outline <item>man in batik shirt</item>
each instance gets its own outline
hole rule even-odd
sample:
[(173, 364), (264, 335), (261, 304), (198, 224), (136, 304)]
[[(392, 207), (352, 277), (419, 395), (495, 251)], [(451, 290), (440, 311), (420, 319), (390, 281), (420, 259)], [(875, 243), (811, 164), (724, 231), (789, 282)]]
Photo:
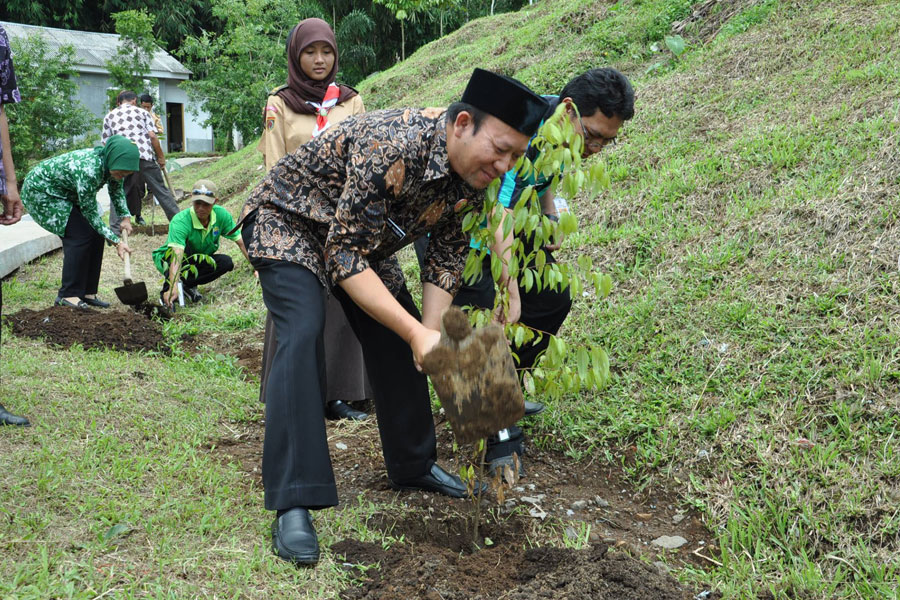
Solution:
[[(278, 511), (272, 530), (274, 551), (282, 558), (307, 565), (318, 561), (318, 541), (307, 511), (336, 505), (338, 501), (325, 430), (322, 343), (325, 298), (329, 289), (338, 298), (361, 344), (372, 387), (388, 478), (393, 488), (425, 490), (455, 497), (466, 496), (465, 484), (436, 464), (436, 443), (427, 382), (416, 366), (440, 339), (439, 318), (461, 283), (468, 245), (459, 210), (469, 201), (481, 205), (481, 191), (517, 162), (545, 112), (547, 103), (516, 80), (476, 69), (461, 100), (446, 109), (393, 109), (350, 117), (280, 160), (252, 193), (242, 212), (243, 236), (252, 262), (258, 271), (265, 303), (273, 318), (278, 345), (266, 389), (266, 431), (263, 454), (263, 477), (266, 509)], [(408, 291), (395, 252), (429, 232), (432, 240), (425, 260), (421, 317)]]
[[(23, 213), (23, 205), (18, 193), (18, 188), (12, 156), (8, 121), (4, 105), (21, 101), (15, 76), (10, 45), (5, 30), (0, 25), (0, 197), (3, 209), (0, 221), (1, 225), (11, 225), (19, 221)], [(27, 419), (10, 413), (0, 403), (0, 425), (13, 425), (26, 426), (31, 425)], [(2, 288), (0, 288), (0, 314), (2, 314)]]

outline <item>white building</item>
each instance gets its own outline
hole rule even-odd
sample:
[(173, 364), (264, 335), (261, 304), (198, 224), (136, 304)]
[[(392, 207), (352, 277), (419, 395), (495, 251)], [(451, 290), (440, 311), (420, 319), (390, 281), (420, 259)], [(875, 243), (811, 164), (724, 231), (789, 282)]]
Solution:
[[(191, 102), (185, 91), (178, 87), (181, 82), (189, 79), (191, 72), (177, 60), (159, 48), (151, 61), (148, 79), (158, 79), (158, 89), (153, 94), (158, 100), (154, 105), (154, 110), (161, 116), (165, 129), (163, 141), (166, 151), (209, 152), (214, 150), (212, 128), (200, 125), (208, 116), (201, 107)], [(107, 90), (111, 87), (109, 72), (105, 67), (106, 61), (114, 59), (120, 35), (67, 30), (4, 22), (0, 23), (11, 38), (24, 38), (35, 34), (43, 37), (51, 51), (66, 45), (74, 47), (78, 89), (77, 98), (95, 115), (101, 118), (109, 111)], [(134, 90), (139, 95), (149, 90)]]

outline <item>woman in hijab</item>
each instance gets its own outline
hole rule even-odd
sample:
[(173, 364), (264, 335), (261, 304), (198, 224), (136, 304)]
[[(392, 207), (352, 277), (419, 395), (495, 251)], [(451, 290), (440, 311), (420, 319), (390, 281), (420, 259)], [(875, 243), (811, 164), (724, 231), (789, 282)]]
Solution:
[[(263, 153), (267, 172), (284, 156), (345, 118), (364, 112), (363, 101), (353, 88), (335, 83), (339, 65), (336, 41), (332, 28), (323, 20), (310, 17), (293, 28), (287, 39), (288, 83), (274, 91), (268, 98), (264, 112), (264, 131), (257, 149)], [(324, 337), (327, 376), (326, 416), (331, 419), (349, 418), (359, 420), (367, 418), (367, 414), (351, 407), (347, 402), (368, 400), (372, 395), (362, 357), (362, 350), (337, 300), (332, 295), (327, 302)], [(263, 401), (271, 363), (277, 345), (271, 318), (267, 316), (261, 378), (261, 397)]]
[(45, 160), (34, 167), (25, 179), (21, 192), (22, 201), (34, 220), (45, 229), (61, 237), (64, 251), (62, 281), (55, 304), (82, 309), (92, 307), (106, 308), (110, 305), (97, 298), (97, 294), (105, 239), (114, 243), (121, 259), (132, 250), (103, 222), (95, 194), (106, 184), (110, 198), (122, 219), (122, 230), (129, 234), (132, 229), (122, 182), (125, 177), (139, 170), (139, 150), (133, 142), (118, 134), (107, 139), (105, 145), (71, 152)]

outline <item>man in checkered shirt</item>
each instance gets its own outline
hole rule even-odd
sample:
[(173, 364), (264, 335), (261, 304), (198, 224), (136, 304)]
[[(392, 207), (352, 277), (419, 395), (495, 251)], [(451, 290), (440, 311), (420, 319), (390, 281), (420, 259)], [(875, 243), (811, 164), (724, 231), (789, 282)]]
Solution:
[[(117, 98), (117, 107), (108, 113), (104, 119), (101, 141), (104, 143), (112, 135), (119, 134), (133, 141), (138, 147), (140, 154), (140, 172), (127, 177), (124, 184), (126, 197), (132, 192), (131, 188), (143, 180), (156, 198), (170, 221), (180, 211), (171, 192), (166, 186), (161, 169), (165, 166), (166, 160), (156, 133), (156, 129), (151, 116), (148, 112), (137, 106), (137, 95), (130, 91), (122, 91)], [(115, 208), (110, 205), (110, 228), (119, 236), (121, 219), (116, 213)]]

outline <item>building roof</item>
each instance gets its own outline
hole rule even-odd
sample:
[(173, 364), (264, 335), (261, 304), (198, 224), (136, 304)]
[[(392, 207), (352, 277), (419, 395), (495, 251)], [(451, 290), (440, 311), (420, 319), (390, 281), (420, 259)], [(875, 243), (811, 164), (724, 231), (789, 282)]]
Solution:
[[(58, 50), (61, 46), (69, 45), (75, 48), (75, 70), (79, 72), (98, 73), (109, 73), (105, 66), (106, 61), (113, 59), (120, 41), (119, 35), (52, 28), (5, 22), (0, 22), (10, 37), (21, 38), (37, 34), (44, 38), (51, 50)], [(176, 59), (163, 50), (158, 48), (151, 61), (149, 77), (167, 79), (188, 79), (191, 72)]]

